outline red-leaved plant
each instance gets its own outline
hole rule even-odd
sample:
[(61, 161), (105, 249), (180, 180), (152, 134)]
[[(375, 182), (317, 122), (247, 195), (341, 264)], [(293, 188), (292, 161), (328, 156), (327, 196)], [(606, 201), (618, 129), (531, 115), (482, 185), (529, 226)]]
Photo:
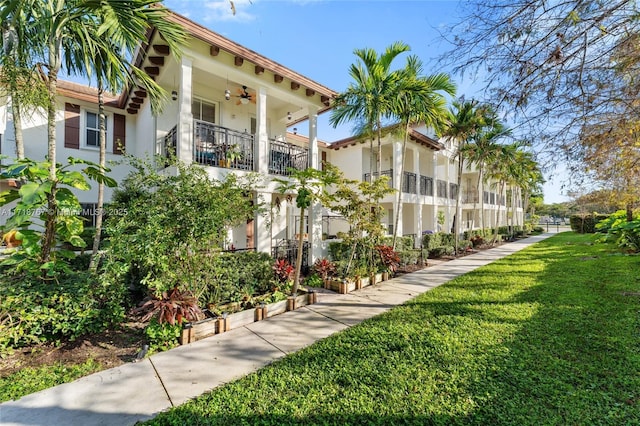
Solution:
[(317, 259), (313, 266), (313, 271), (321, 277), (323, 281), (327, 280), (335, 274), (336, 270), (334, 263), (325, 258)]
[(131, 312), (135, 315), (141, 315), (140, 321), (145, 322), (149, 320), (154, 316), (158, 316), (157, 317), (159, 323), (167, 322), (172, 325), (176, 324), (181, 324), (183, 320), (191, 321), (195, 321), (202, 312), (197, 304), (197, 299), (188, 291), (182, 292), (177, 288), (173, 288), (172, 290), (163, 292), (160, 298), (156, 296), (150, 296), (144, 299), (139, 306)]
[(289, 262), (285, 259), (277, 259), (272, 267), (273, 270), (277, 279), (280, 283), (284, 283), (291, 279), (292, 273), (293, 275), (294, 270), (293, 266), (289, 264)]
[(400, 259), (398, 255), (391, 246), (384, 245), (380, 245), (375, 247), (378, 252), (382, 263), (390, 272), (395, 272), (399, 265)]

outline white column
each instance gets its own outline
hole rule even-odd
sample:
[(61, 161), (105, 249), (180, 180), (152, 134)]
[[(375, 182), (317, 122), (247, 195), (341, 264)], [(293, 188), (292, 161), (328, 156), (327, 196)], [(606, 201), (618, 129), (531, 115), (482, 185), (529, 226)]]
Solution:
[(439, 203), (437, 191), (438, 169), (438, 151), (434, 151), (432, 157), (433, 164), (432, 165), (433, 192), (433, 228), (434, 232), (438, 232), (438, 207)]
[(402, 237), (403, 235), (403, 209), (402, 178), (402, 161), (404, 160), (402, 157), (402, 143), (395, 140), (392, 144), (393, 153), (392, 156), (394, 188), (400, 192), (400, 197), (401, 201), (398, 206), (397, 199), (398, 194), (394, 193), (392, 207), (395, 215), (393, 218), (395, 226), (396, 221), (398, 230), (394, 230), (397, 236)]
[[(308, 263), (311, 266), (315, 260), (322, 257), (322, 214), (323, 208), (320, 203), (313, 203), (310, 207), (308, 212), (309, 224), (309, 235), (308, 235), (310, 247)], [(318, 107), (309, 107), (308, 111), (309, 121), (309, 145), (308, 149), (309, 161), (308, 166), (315, 169), (320, 169), (319, 158), (317, 129), (318, 113)]]
[(180, 69), (179, 100), (179, 105), (178, 110), (179, 116), (177, 132), (178, 134), (178, 144), (177, 155), (178, 159), (188, 164), (193, 161), (193, 140), (194, 134), (193, 121), (193, 117), (191, 109), (192, 101), (192, 60), (184, 55), (181, 60)]
[(319, 169), (318, 141), (317, 132), (318, 108), (314, 107), (309, 107), (308, 111), (309, 121), (309, 131), (308, 129), (309, 136), (309, 167), (316, 169)]
[(416, 238), (413, 244), (418, 246), (416, 247), (421, 247), (422, 229), (422, 212), (423, 208), (421, 203), (415, 203), (414, 206), (414, 216), (416, 225), (415, 226), (416, 234)]
[[(256, 251), (271, 254), (271, 229), (268, 218), (262, 214), (257, 214), (254, 221), (254, 235)], [(270, 206), (272, 200), (271, 197), (271, 193), (265, 192), (256, 192), (256, 203), (263, 202)]]
[(254, 152), (256, 153), (257, 161), (257, 171), (265, 175), (268, 175), (269, 148), (269, 144), (267, 126), (267, 89), (264, 87), (260, 87), (257, 92), (256, 107), (256, 126), (257, 126), (254, 144)]

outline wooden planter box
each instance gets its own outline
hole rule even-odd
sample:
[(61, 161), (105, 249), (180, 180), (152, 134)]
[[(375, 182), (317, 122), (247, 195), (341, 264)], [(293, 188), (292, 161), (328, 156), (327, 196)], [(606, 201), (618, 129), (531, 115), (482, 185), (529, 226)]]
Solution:
[(328, 286), (324, 287), (336, 292), (342, 294), (346, 294), (356, 290), (356, 281), (352, 279), (344, 281), (340, 280), (332, 280), (328, 282)]
[(180, 341), (181, 345), (193, 342), (215, 334), (219, 334), (232, 329), (242, 327), (256, 321), (264, 320), (270, 317), (284, 313), (316, 302), (317, 296), (315, 293), (303, 293), (295, 297), (290, 297), (285, 300), (246, 310), (227, 315), (226, 318), (221, 317), (209, 318), (199, 321), (185, 324)]

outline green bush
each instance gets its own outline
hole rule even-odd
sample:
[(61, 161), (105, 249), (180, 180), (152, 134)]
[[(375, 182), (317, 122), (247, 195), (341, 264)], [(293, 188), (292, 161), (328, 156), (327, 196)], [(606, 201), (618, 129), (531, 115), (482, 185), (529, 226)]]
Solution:
[(572, 215), (570, 218), (570, 224), (571, 228), (574, 232), (581, 233), (596, 233), (596, 225), (601, 221), (607, 219), (610, 215), (594, 214), (586, 214), (584, 215)]
[(429, 258), (439, 258), (446, 255), (452, 255), (454, 252), (454, 247), (452, 246), (441, 246), (435, 248), (431, 250), (429, 250)]
[(168, 350), (178, 346), (182, 329), (182, 325), (177, 323), (171, 324), (167, 322), (159, 323), (157, 319), (153, 318), (146, 327), (144, 331), (149, 343), (149, 354), (156, 352)]
[(124, 303), (125, 291), (124, 286), (101, 281), (98, 277), (87, 272), (77, 272), (61, 276), (57, 283), (45, 282), (35, 277), (23, 276), (4, 276), (0, 281), (0, 352), (27, 345), (47, 341), (53, 342), (63, 339), (73, 340), (83, 334), (99, 332), (122, 321), (124, 317)]
[(434, 249), (434, 248), (442, 246), (442, 233), (434, 233), (432, 234), (425, 234), (423, 237), (423, 248), (430, 250)]
[[(397, 237), (396, 242), (396, 251), (410, 250), (414, 249), (414, 238), (411, 236), (403, 236), (401, 237)], [(393, 237), (385, 237), (383, 240), (383, 245), (391, 246), (393, 241)]]
[(264, 294), (270, 291), (273, 277), (273, 260), (267, 253), (249, 252), (234, 252), (214, 255), (209, 257), (209, 261), (201, 264), (203, 275), (207, 275), (206, 286), (198, 298), (202, 307), (209, 303), (217, 304), (232, 301), (238, 301), (245, 295)]
[[(595, 225), (595, 229), (599, 232), (607, 233), (610, 230), (622, 224), (627, 222), (627, 214), (626, 210), (619, 210), (602, 219)], [(638, 220), (639, 216), (637, 212), (634, 212), (633, 217), (634, 220)]]
[(609, 230), (609, 234), (619, 247), (634, 252), (640, 252), (640, 220), (635, 220), (631, 222), (623, 222), (616, 225)]
[(413, 265), (417, 264), (420, 254), (420, 249), (416, 250), (408, 250), (398, 251), (397, 253), (400, 259), (400, 265), (402, 266)]

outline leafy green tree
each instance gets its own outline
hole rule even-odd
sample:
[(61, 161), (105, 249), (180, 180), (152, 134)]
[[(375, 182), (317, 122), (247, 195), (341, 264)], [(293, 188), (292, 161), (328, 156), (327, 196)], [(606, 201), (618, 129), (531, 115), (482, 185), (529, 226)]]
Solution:
[(226, 243), (229, 230), (264, 212), (263, 202), (252, 202), (251, 192), (260, 185), (257, 174), (241, 178), (231, 173), (222, 181), (210, 179), (205, 170), (196, 164), (175, 163), (176, 174), (158, 172), (152, 163), (127, 156), (134, 171), (124, 179), (121, 187), (115, 191), (113, 203), (109, 207), (110, 215), (106, 223), (108, 251), (105, 258), (106, 268), (118, 280), (129, 279), (155, 291), (158, 295), (175, 287), (188, 290), (198, 297), (205, 283), (201, 282), (203, 272), (214, 260)]
[(294, 276), (294, 282), (291, 295), (295, 296), (299, 288), (303, 253), (304, 233), (303, 234), (305, 212), (315, 203), (320, 203), (327, 200), (329, 186), (338, 182), (339, 176), (337, 169), (329, 167), (325, 171), (309, 168), (304, 170), (290, 169), (291, 173), (289, 177), (285, 179), (273, 179), (277, 184), (277, 191), (284, 194), (291, 193), (295, 193), (295, 202), (300, 211), (299, 228), (296, 261)]
[[(392, 114), (393, 104), (398, 93), (399, 70), (391, 70), (392, 61), (402, 53), (410, 50), (409, 46), (401, 42), (395, 42), (379, 55), (375, 50), (369, 48), (365, 49), (356, 49), (354, 53), (358, 59), (356, 63), (351, 65), (349, 73), (353, 80), (345, 91), (336, 97), (330, 118), (330, 123), (334, 126), (352, 121), (357, 121), (356, 134), (369, 137), (373, 162), (373, 137), (377, 138), (377, 176), (380, 177), (381, 169), (381, 144), (383, 129), (385, 122)], [(374, 169), (372, 161), (370, 169), (372, 173)]]

